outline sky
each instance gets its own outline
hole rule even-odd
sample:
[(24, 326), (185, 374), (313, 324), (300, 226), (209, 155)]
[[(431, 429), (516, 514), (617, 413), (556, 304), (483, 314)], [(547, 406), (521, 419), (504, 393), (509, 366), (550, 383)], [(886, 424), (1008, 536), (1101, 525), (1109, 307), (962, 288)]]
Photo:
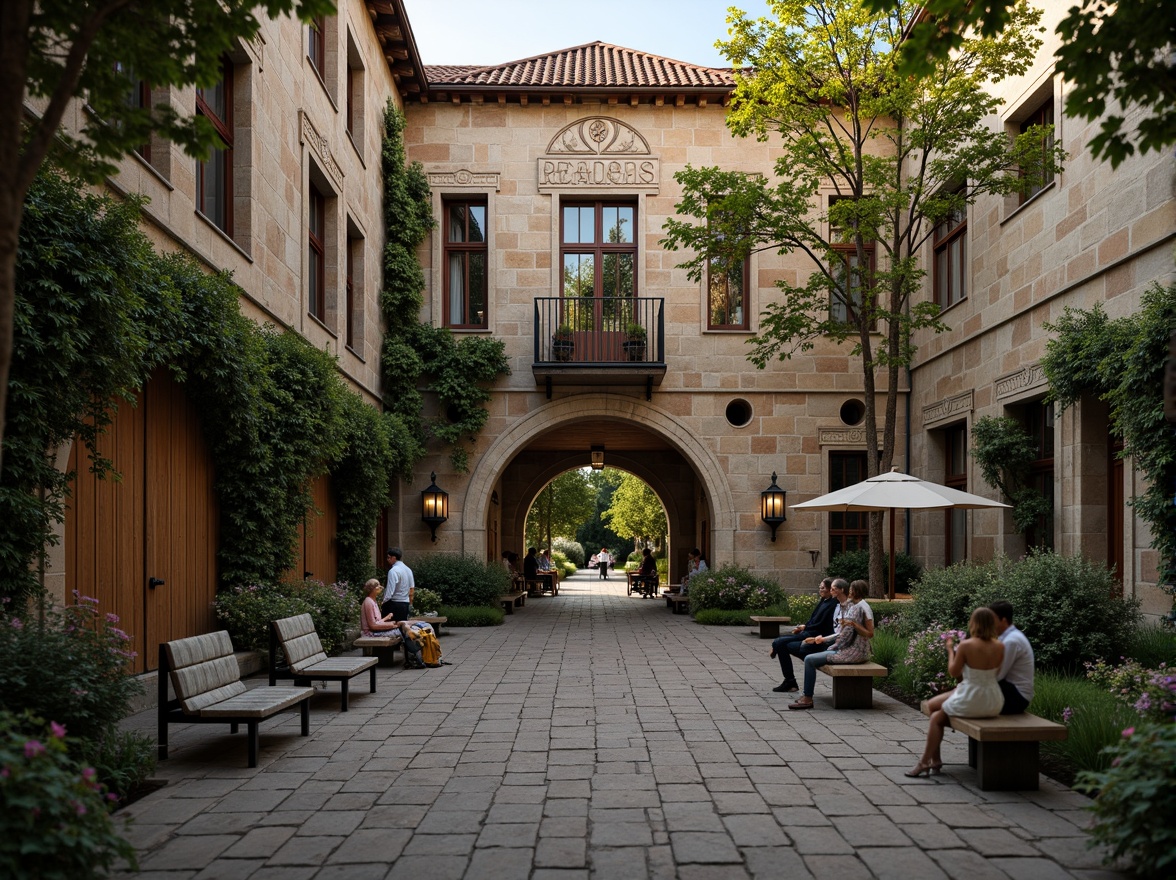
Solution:
[(726, 10), (733, 5), (756, 17), (766, 15), (766, 0), (561, 0), (405, 0), (408, 18), (424, 64), (494, 64), (537, 55), (597, 40), (703, 66), (730, 67), (713, 44), (727, 37)]

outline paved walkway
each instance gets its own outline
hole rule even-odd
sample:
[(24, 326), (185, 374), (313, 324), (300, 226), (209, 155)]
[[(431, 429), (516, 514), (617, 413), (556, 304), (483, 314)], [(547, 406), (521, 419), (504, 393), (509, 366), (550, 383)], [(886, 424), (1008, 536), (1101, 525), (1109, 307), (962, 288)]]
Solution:
[[(441, 640), (448, 666), (424, 671), (381, 668), (377, 695), (356, 679), (349, 713), (339, 713), (337, 684), (312, 700), (311, 737), (299, 737), (296, 713), (262, 725), (260, 767), (247, 770), (244, 737), (218, 725), (172, 727), (170, 759), (159, 766), (168, 786), (126, 808), (145, 878), (321, 878), (505, 878), (790, 878), (1012, 878), (1112, 877), (1084, 844), (1085, 798), (1043, 777), (1039, 793), (979, 792), (961, 735), (948, 731), (944, 776), (915, 780), (902, 777), (921, 751), (926, 721), (917, 712), (877, 692), (873, 710), (832, 710), (827, 676), (820, 676), (813, 712), (787, 711), (792, 696), (770, 692), (780, 677), (767, 645), (743, 628), (704, 627), (666, 610), (664, 602), (625, 596), (624, 577), (584, 572), (564, 583), (559, 596), (530, 600), (500, 627), (450, 630)], [(153, 731), (150, 711), (129, 721)]]

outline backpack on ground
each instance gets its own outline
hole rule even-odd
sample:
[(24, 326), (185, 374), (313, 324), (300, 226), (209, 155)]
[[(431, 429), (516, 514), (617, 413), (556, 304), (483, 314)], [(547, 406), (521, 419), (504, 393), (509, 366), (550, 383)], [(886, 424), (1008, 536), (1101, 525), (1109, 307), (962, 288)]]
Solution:
[(429, 667), (438, 667), (442, 666), (441, 655), (441, 649), (437, 638), (431, 627), (427, 629), (412, 627), (410, 631), (410, 639), (416, 648), (415, 656), (418, 661)]

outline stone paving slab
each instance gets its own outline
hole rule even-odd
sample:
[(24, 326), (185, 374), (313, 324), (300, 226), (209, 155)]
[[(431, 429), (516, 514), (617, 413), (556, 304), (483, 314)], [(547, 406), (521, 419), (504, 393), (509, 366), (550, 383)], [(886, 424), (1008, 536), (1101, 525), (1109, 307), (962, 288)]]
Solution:
[[(922, 751), (926, 721), (920, 713), (876, 691), (871, 710), (832, 710), (830, 680), (822, 675), (811, 712), (789, 712), (793, 695), (772, 693), (780, 670), (752, 629), (703, 627), (657, 603), (625, 595), (624, 582), (580, 574), (563, 582), (559, 596), (534, 599), (496, 628), (450, 628), (440, 642), (450, 666), (427, 670), (379, 669), (377, 694), (353, 692), (349, 713), (338, 712), (337, 685), (312, 699), (311, 736), (300, 737), (296, 714), (262, 724), (259, 767), (247, 769), (244, 737), (218, 725), (172, 725), (169, 757), (157, 772), (169, 784), (119, 813), (141, 858), (141, 878), (244, 880), (393, 880), (397, 878), (565, 880), (689, 880), (828, 876), (920, 880), (924, 878), (1121, 878), (1085, 845), (1086, 798), (1042, 776), (1040, 792), (982, 792), (966, 762), (967, 738), (948, 730), (943, 776), (910, 780), (902, 775)], [(154, 733), (154, 711), (127, 718), (126, 726)]]

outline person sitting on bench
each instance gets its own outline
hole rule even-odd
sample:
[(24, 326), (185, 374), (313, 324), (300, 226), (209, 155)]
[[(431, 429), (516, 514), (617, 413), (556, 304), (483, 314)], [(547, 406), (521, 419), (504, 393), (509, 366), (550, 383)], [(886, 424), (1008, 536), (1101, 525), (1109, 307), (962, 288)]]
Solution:
[(394, 630), (399, 630), (403, 637), (407, 637), (408, 624), (403, 621), (398, 622), (394, 620), (394, 613), (389, 613), (382, 616), (375, 597), (382, 587), (380, 580), (373, 578), (365, 582), (365, 596), (361, 610), (361, 632), (363, 637), (374, 637), (386, 634)]
[(642, 598), (646, 598), (655, 595), (659, 581), (656, 563), (649, 548), (645, 547), (642, 551), (642, 559), (638, 571), (639, 581)]
[(773, 639), (769, 657), (778, 658), (784, 678), (781, 684), (773, 688), (774, 692), (786, 693), (799, 691), (791, 658), (793, 654), (802, 660), (808, 654), (824, 650), (823, 645), (813, 644), (804, 645), (805, 639), (818, 635), (827, 637), (833, 635), (836, 628), (835, 613), (841, 609), (832, 595), (833, 577), (825, 577), (819, 587), (819, 601), (806, 623), (798, 625), (792, 632)]
[(1033, 699), (1034, 691), (1035, 657), (1031, 644), (1023, 632), (1013, 625), (1013, 606), (1007, 600), (998, 600), (987, 606), (996, 615), (998, 637), (1006, 650), (997, 677), (1005, 699), (1000, 715), (1023, 714)]

